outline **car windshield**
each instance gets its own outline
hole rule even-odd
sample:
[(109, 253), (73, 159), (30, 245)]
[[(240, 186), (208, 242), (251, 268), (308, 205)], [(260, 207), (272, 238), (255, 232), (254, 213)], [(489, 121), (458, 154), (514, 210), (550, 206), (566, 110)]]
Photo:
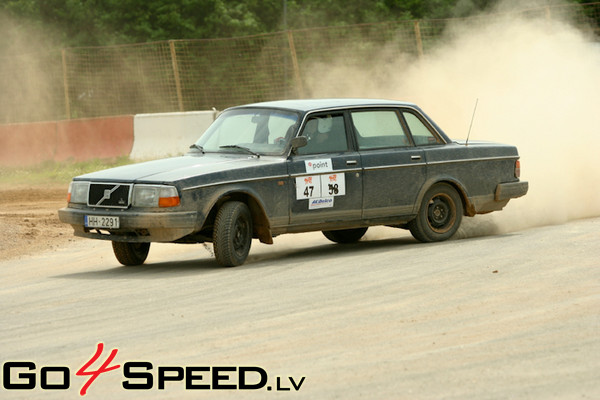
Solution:
[(223, 112), (194, 145), (201, 147), (204, 152), (231, 152), (261, 155), (282, 155), (286, 149), (296, 128), (299, 116), (295, 113), (279, 110), (256, 108), (244, 108), (230, 110)]

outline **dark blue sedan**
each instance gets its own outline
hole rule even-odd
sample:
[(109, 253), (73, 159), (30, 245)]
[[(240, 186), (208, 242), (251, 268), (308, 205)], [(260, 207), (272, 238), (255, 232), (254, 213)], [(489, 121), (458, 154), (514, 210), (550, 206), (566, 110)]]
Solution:
[(479, 142), (459, 143), (452, 140), (416, 105), (397, 101), (352, 99), (320, 99), (275, 101), (233, 107), (224, 111), (190, 149), (187, 155), (114, 168), (76, 177), (70, 184), (68, 206), (58, 211), (60, 220), (72, 225), (77, 236), (111, 241), (117, 258), (123, 265), (137, 265), (145, 262), (151, 242), (194, 243), (212, 242), (217, 262), (225, 266), (241, 265), (247, 259), (253, 237), (272, 245), (275, 235), (321, 230), (327, 238), (340, 244), (359, 241), (370, 226), (384, 225), (408, 229), (417, 240), (424, 242), (447, 240), (456, 232), (463, 217), (501, 210), (509, 200), (527, 194), (528, 183), (519, 180), (520, 168), (518, 151), (515, 146)]

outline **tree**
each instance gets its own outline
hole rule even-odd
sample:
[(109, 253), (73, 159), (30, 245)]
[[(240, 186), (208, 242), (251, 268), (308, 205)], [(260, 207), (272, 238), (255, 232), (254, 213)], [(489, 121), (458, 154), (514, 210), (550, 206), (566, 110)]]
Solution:
[[(88, 46), (133, 43), (178, 39), (231, 37), (273, 32), (282, 30), (377, 22), (406, 19), (431, 19), (469, 16), (475, 12), (491, 9), (499, 0), (0, 0), (0, 10), (13, 20), (28, 21), (28, 26), (43, 31), (55, 32), (57, 40), (62, 47)], [(285, 5), (287, 26), (284, 26), (284, 3)]]

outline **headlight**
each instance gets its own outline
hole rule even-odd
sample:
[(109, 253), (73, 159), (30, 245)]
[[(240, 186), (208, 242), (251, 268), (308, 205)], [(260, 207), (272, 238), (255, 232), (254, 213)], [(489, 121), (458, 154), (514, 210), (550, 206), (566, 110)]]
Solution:
[(172, 207), (180, 205), (180, 198), (177, 190), (178, 189), (172, 186), (156, 185), (134, 185), (133, 200), (133, 207)]
[(84, 182), (72, 181), (69, 186), (68, 197), (68, 202), (73, 203), (78, 203), (87, 204), (88, 195), (89, 189), (89, 182)]

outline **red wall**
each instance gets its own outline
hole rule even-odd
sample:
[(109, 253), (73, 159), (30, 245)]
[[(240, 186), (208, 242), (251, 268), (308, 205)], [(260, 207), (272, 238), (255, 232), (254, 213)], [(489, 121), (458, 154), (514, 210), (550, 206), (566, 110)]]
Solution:
[(103, 159), (129, 155), (133, 145), (133, 116), (115, 117), (23, 124), (0, 125), (0, 166), (11, 167), (31, 166), (46, 161), (83, 161), (91, 159)]
[(63, 161), (71, 159), (78, 161), (83, 161), (96, 158), (112, 158), (130, 154), (133, 144), (133, 116), (66, 121), (57, 122), (56, 151), (54, 157), (54, 161)]

